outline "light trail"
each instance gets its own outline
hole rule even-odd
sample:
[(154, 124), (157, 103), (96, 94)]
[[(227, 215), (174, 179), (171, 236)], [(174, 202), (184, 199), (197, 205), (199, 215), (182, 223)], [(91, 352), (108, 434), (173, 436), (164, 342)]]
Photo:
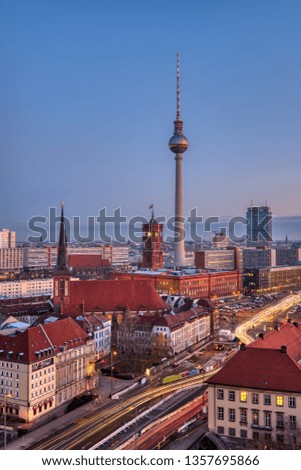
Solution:
[(255, 340), (246, 332), (251, 329), (253, 325), (259, 322), (266, 320), (270, 317), (273, 317), (279, 313), (287, 310), (297, 304), (301, 302), (301, 293), (290, 295), (281, 300), (275, 305), (269, 307), (259, 312), (253, 317), (237, 327), (235, 331), (235, 334), (243, 343), (248, 344)]
[(153, 400), (157, 399), (185, 387), (195, 385), (195, 386), (202, 385), (206, 379), (220, 369), (214, 369), (216, 370), (205, 373), (200, 376), (183, 379), (181, 381), (147, 390), (137, 395), (127, 398), (104, 410), (96, 410), (94, 413), (82, 418), (79, 422), (74, 423), (54, 436), (32, 446), (31, 448), (38, 450), (47, 449), (80, 449), (89, 442), (95, 444), (115, 430), (119, 428), (121, 424), (133, 417), (135, 408), (142, 406)]

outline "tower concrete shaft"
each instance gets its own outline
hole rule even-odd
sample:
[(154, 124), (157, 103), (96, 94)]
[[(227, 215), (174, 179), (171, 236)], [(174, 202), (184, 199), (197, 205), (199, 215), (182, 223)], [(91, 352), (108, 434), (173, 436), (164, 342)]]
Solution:
[(185, 240), (184, 219), (183, 198), (182, 175), (182, 154), (178, 153), (175, 157), (176, 165), (176, 171), (175, 194), (175, 231), (174, 242), (175, 246), (174, 251), (174, 263), (175, 267), (177, 267), (185, 265)]

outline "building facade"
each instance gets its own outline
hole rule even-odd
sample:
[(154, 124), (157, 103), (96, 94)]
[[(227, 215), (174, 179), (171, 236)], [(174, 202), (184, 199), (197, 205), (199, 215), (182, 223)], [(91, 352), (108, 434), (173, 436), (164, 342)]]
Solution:
[(195, 252), (195, 266), (196, 268), (212, 270), (216, 270), (231, 271), (236, 269), (235, 256), (234, 250), (222, 249), (208, 249), (204, 250), (199, 250)]
[(67, 251), (68, 255), (76, 254), (89, 255), (100, 255), (104, 260), (108, 260), (110, 264), (115, 267), (127, 267), (129, 264), (129, 246), (125, 244), (121, 245), (111, 245), (102, 244), (104, 245), (92, 246), (81, 246), (83, 245), (75, 246), (68, 246)]
[(70, 273), (75, 277), (82, 279), (90, 279), (103, 278), (110, 267), (110, 263), (108, 259), (103, 259), (102, 255), (90, 254), (68, 254), (68, 262)]
[(32, 246), (24, 247), (24, 269), (32, 271), (35, 271), (47, 269), (52, 269), (56, 266), (57, 252), (57, 246), (52, 246), (49, 245), (45, 246)]
[(75, 317), (75, 319), (79, 324), (87, 333), (92, 335), (95, 345), (95, 359), (100, 360), (104, 358), (110, 354), (111, 350), (111, 325), (112, 323), (110, 319), (104, 315), (100, 314), (87, 314), (89, 315)]
[(208, 426), (210, 431), (232, 438), (244, 439), (244, 447), (279, 448), (283, 446), (291, 446), (295, 448), (301, 446), (301, 371), (300, 367), (301, 353), (301, 335), (300, 324), (287, 323), (282, 325), (277, 329), (247, 346), (243, 345), (241, 349), (223, 368), (207, 381), (209, 385), (208, 392)]
[(248, 246), (270, 246), (272, 243), (272, 215), (271, 208), (265, 205), (266, 206), (252, 206), (247, 209), (246, 217), (247, 219), (247, 242)]
[(25, 331), (16, 335), (0, 337), (0, 410), (3, 414), (4, 400), (6, 404), (6, 411), (8, 422), (21, 424), (20, 422), (28, 424), (42, 418), (57, 407), (68, 403), (76, 396), (83, 394), (97, 386), (97, 376), (95, 372), (95, 357), (94, 342), (72, 318), (68, 318), (30, 327)]
[(182, 351), (189, 350), (194, 347), (210, 340), (210, 313), (203, 307), (198, 306), (185, 312), (173, 313), (169, 313), (163, 316), (153, 316), (138, 314), (128, 316), (124, 323), (120, 325), (117, 331), (117, 342), (118, 358), (124, 361), (128, 361), (128, 367), (132, 364), (134, 369), (134, 361), (141, 371), (148, 367), (160, 361), (165, 357), (174, 357)]
[(296, 265), (301, 264), (301, 247), (299, 246), (282, 246), (280, 245), (275, 247), (276, 255), (276, 265), (279, 266), (292, 266)]
[(163, 224), (159, 224), (155, 219), (153, 214), (148, 224), (143, 224), (143, 238), (142, 267), (147, 268), (152, 270), (161, 269), (163, 266), (163, 251), (161, 246), (163, 239)]
[(111, 273), (111, 278), (116, 279), (136, 280), (147, 281), (151, 283), (159, 294), (176, 295), (182, 295), (194, 298), (212, 299), (229, 296), (235, 296), (239, 295), (242, 289), (242, 273), (238, 271), (210, 272), (196, 272), (193, 274), (184, 274), (179, 271), (168, 271), (164, 272), (156, 271), (135, 271), (137, 272), (115, 273)]
[(272, 248), (264, 247), (266, 248), (252, 247), (248, 248), (243, 248), (243, 263), (244, 269), (257, 268), (263, 268), (276, 266), (276, 250)]
[(10, 248), (8, 249), (16, 248), (16, 232), (4, 228), (1, 232), (0, 230), (0, 249), (6, 248), (6, 249)]
[(0, 282), (0, 297), (13, 298), (32, 296), (47, 295), (52, 295), (53, 291), (53, 282), (52, 278), (47, 279), (40, 279), (24, 280), (16, 281)]
[(253, 269), (245, 269), (244, 284), (245, 290), (249, 293), (257, 292), (258, 293), (264, 293), (284, 291), (301, 288), (301, 266), (287, 266), (283, 267), (277, 267)]
[(0, 272), (20, 272), (23, 268), (23, 248), (0, 248)]

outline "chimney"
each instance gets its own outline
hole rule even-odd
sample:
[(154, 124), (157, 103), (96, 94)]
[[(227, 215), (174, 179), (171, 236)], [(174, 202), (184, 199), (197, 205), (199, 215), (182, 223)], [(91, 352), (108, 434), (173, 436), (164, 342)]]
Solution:
[(282, 345), (280, 349), (281, 354), (286, 354), (287, 352), (287, 347), (284, 345)]
[(293, 324), (296, 328), (300, 327), (298, 325), (298, 322), (293, 322)]
[(245, 351), (246, 349), (246, 344), (244, 343), (242, 343), (240, 347), (241, 352), (242, 351)]
[(258, 337), (263, 340), (264, 340), (264, 335), (265, 337), (264, 333), (259, 333)]

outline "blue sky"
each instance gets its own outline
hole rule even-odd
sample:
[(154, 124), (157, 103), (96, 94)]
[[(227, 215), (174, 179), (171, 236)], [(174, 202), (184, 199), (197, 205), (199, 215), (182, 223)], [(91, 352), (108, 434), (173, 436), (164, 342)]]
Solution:
[(191, 144), (183, 160), (185, 210), (196, 207), (201, 215), (243, 215), (251, 199), (256, 204), (267, 199), (274, 213), (281, 215), (300, 215), (301, 127), (301, 2), (294, 0), (188, 0), (58, 1), (2, 0), (0, 20), (0, 153), (0, 186), (0, 228), (26, 222), (32, 215), (47, 215), (49, 206), (58, 205), (61, 199), (65, 200), (67, 215), (97, 215), (99, 208), (106, 207), (109, 213), (118, 206), (126, 216), (147, 215), (150, 203), (154, 203), (156, 214), (171, 216), (174, 209), (174, 157), (167, 147), (172, 134), (175, 115), (175, 59), (177, 50), (181, 55), (181, 85), (184, 131)]

